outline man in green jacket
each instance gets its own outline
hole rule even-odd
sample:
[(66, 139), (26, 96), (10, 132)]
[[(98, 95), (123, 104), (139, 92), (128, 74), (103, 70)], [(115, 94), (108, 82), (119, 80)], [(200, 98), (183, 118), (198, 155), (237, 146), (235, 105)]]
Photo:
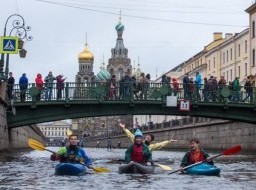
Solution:
[(130, 163), (135, 162), (147, 165), (152, 165), (152, 154), (148, 147), (148, 146), (143, 143), (143, 136), (140, 130), (138, 129), (137, 129), (134, 135), (135, 137), (134, 144), (133, 144), (126, 150), (125, 155), (125, 161), (126, 163)]
[[(171, 142), (175, 142), (178, 140), (173, 140), (173, 139), (165, 141), (159, 143), (151, 144), (151, 143), (154, 139), (154, 135), (152, 134), (147, 134), (146, 136), (145, 134), (145, 139), (144, 143), (148, 146), (150, 151), (161, 149), (165, 146), (168, 146), (166, 145), (173, 143)], [(127, 129), (126, 129), (124, 124), (120, 123), (119, 125), (124, 131), (129, 139), (133, 142), (134, 140), (134, 135)]]

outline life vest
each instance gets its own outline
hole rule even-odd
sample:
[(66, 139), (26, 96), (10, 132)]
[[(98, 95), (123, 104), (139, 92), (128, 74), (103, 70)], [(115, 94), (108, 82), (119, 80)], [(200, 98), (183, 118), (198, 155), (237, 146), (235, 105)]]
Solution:
[(193, 163), (199, 162), (204, 160), (204, 155), (201, 150), (200, 152), (199, 150), (199, 152), (195, 154), (192, 152), (189, 153), (189, 160), (190, 164), (195, 164)]
[(136, 145), (133, 146), (133, 151), (131, 156), (131, 160), (136, 162), (140, 163), (144, 162), (143, 147), (143, 145), (138, 146)]
[(80, 154), (79, 148), (77, 148), (74, 150), (71, 149), (67, 147), (66, 150), (67, 148), (67, 150), (64, 156), (67, 162), (79, 162), (79, 163), (83, 162), (83, 163), (85, 162), (83, 158), (82, 157), (81, 152)]

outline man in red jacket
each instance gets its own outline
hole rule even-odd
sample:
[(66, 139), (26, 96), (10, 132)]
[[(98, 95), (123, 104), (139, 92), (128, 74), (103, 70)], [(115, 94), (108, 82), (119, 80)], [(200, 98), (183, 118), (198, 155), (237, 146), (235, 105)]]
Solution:
[[(190, 149), (184, 156), (181, 163), (180, 167), (182, 168), (187, 166), (201, 161), (206, 160), (209, 156), (203, 149), (200, 145), (200, 141), (196, 138), (192, 138), (190, 141)], [(208, 163), (213, 165), (212, 159), (211, 161), (210, 159)]]

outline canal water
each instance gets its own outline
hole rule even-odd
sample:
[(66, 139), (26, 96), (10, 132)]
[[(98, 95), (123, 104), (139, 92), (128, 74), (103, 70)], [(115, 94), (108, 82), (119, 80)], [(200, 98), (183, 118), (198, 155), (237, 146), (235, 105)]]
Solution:
[[(37, 151), (33, 150), (9, 154), (0, 153), (0, 190), (57, 190), (83, 190), (87, 189), (94, 190), (113, 190), (145, 189), (149, 190), (164, 189), (187, 190), (202, 189), (207, 190), (216, 189), (226, 190), (247, 189), (249, 190), (256, 189), (256, 155), (243, 155), (239, 154), (234, 156), (222, 156), (215, 160), (215, 165), (221, 169), (221, 174), (219, 177), (211, 176), (202, 176), (184, 175), (177, 173), (170, 175), (165, 171), (160, 168), (156, 168), (156, 173), (151, 175), (129, 174), (119, 174), (118, 169), (119, 163), (112, 164), (106, 163), (107, 160), (120, 159), (124, 157), (125, 149), (116, 149), (112, 151), (108, 151), (105, 149), (86, 148), (86, 151), (94, 161), (94, 167), (107, 167), (112, 172), (96, 174), (92, 171), (83, 176), (58, 176), (54, 175), (54, 168), (57, 163), (50, 161), (49, 157), (51, 153), (44, 151)], [(177, 170), (185, 151), (153, 151), (153, 159), (158, 161), (158, 163), (168, 165)], [(49, 147), (47, 148), (56, 151), (57, 147)], [(217, 154), (209, 152), (212, 155)]]

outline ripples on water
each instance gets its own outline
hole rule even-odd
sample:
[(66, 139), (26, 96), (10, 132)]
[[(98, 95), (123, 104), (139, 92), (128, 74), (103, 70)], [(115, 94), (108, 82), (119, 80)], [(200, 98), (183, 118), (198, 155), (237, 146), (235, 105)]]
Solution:
[[(221, 177), (203, 176), (181, 175), (177, 173), (168, 176), (168, 171), (164, 171), (160, 168), (156, 168), (156, 173), (151, 175), (129, 174), (118, 174), (118, 168), (119, 164), (108, 164), (103, 160), (116, 159), (120, 159), (124, 157), (125, 149), (115, 150), (110, 152), (105, 149), (95, 149), (89, 148), (85, 150), (92, 157), (95, 162), (94, 167), (106, 167), (112, 171), (108, 173), (94, 174), (93, 171), (89, 171), (89, 174), (82, 176), (54, 176), (54, 168), (57, 163), (49, 160), (50, 153), (45, 151), (28, 151), (20, 153), (4, 155), (0, 154), (0, 190), (18, 190), (22, 189), (31, 190), (73, 190), (88, 189), (92, 190), (97, 189), (101, 190), (110, 189), (123, 189), (127, 190), (132, 189), (145, 189), (149, 190), (154, 189), (173, 189), (177, 190), (182, 189), (190, 190), (197, 189), (202, 189), (206, 190), (213, 189), (230, 190), (237, 189), (256, 189), (256, 168), (255, 155), (238, 155), (229, 157), (225, 156), (221, 157), (215, 161), (215, 165), (221, 168)], [(169, 164), (174, 169), (178, 169), (179, 165), (184, 153), (180, 151), (155, 151), (153, 154), (153, 160), (161, 160), (161, 164)], [(57, 150), (57, 147), (48, 147), (52, 150)]]

